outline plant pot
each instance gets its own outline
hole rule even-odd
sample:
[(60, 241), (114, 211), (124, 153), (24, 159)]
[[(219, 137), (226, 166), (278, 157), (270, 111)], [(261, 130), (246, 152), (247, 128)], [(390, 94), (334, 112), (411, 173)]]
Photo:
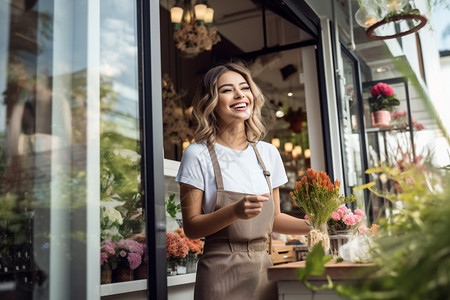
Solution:
[(134, 270), (130, 269), (116, 269), (115, 272), (115, 278), (116, 282), (132, 281), (134, 278)]
[(374, 111), (376, 112), (371, 112), (371, 117), (372, 127), (385, 127), (390, 126), (391, 117), (390, 116), (390, 112), (388, 111)]
[(187, 273), (186, 266), (186, 261), (185, 259), (181, 259), (177, 264), (177, 274), (179, 275), (183, 275)]
[(331, 254), (335, 257), (339, 257), (339, 250), (341, 246), (348, 242), (352, 234), (352, 230), (341, 230), (343, 231), (338, 231), (330, 233), (329, 232), (330, 244), (330, 250)]
[(311, 224), (310, 229), (310, 230), (307, 236), (308, 244), (308, 251), (311, 251), (313, 247), (321, 241), (322, 241), (322, 246), (325, 252), (329, 250), (330, 248), (330, 239), (328, 233), (327, 224), (322, 224), (318, 225), (314, 224)]
[(102, 268), (101, 273), (101, 284), (108, 284), (112, 282), (112, 270), (108, 269), (103, 270)]
[(167, 263), (167, 276), (172, 276), (177, 275), (177, 265), (176, 261), (170, 260)]
[(198, 257), (194, 256), (195, 257), (191, 257), (186, 260), (186, 272), (189, 273), (196, 273), (197, 269)]
[(141, 265), (134, 270), (134, 279), (138, 279), (136, 280), (143, 279), (147, 279), (147, 267), (145, 262), (142, 262)]

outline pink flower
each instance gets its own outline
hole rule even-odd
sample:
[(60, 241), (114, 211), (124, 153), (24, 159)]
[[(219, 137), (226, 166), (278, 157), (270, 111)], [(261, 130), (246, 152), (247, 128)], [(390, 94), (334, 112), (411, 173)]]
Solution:
[(340, 220), (341, 218), (339, 214), (335, 212), (334, 211), (331, 215), (331, 218), (336, 221)]
[(142, 244), (134, 240), (130, 239), (123, 239), (116, 243), (116, 247), (120, 249), (124, 249), (131, 253), (136, 253), (142, 256), (144, 252), (144, 249)]
[(103, 252), (101, 254), (101, 265), (103, 265), (103, 263), (108, 262), (108, 257), (107, 253)]
[(139, 254), (135, 253), (129, 253), (128, 257), (128, 261), (131, 269), (135, 269), (141, 264), (142, 260), (141, 256)]
[(309, 216), (307, 215), (305, 215), (304, 218), (305, 221), (309, 221)]
[(342, 205), (338, 207), (337, 212), (339, 214), (340, 218), (344, 218), (350, 211), (345, 205)]
[(359, 230), (358, 228), (360, 234), (363, 234), (368, 232), (369, 230), (369, 228), (364, 224), (362, 224), (359, 228)]
[(416, 129), (417, 130), (422, 130), (424, 129), (424, 125), (418, 122), (415, 122), (414, 120), (413, 125)]
[(400, 112), (395, 112), (391, 114), (391, 119), (394, 119), (398, 117), (402, 117), (406, 115), (406, 111), (398, 111)]
[(358, 222), (356, 216), (352, 214), (350, 214), (346, 215), (343, 219), (343, 220), (346, 225), (353, 226), (357, 224)]
[(355, 214), (361, 217), (365, 216), (365, 214), (362, 210), (358, 209), (355, 209), (354, 212)]
[(119, 253), (119, 254), (121, 257), (125, 257), (126, 255), (126, 251), (125, 250), (121, 250)]
[(370, 93), (374, 96), (383, 95), (389, 97), (393, 95), (394, 93), (393, 88), (388, 85), (384, 83), (380, 82), (371, 88)]

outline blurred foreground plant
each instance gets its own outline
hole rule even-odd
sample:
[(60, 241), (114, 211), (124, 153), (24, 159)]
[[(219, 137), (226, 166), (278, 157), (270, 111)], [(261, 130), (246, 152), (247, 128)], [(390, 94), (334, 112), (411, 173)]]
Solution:
[[(445, 170), (429, 171), (419, 170), (413, 167), (404, 172), (392, 167), (385, 167), (367, 170), (367, 173), (383, 173), (389, 178), (402, 184), (403, 192), (398, 194), (384, 194), (373, 188), (374, 183), (367, 184), (358, 188), (367, 188), (374, 193), (391, 201), (393, 209), (389, 217), (379, 220), (380, 228), (373, 248), (375, 269), (351, 283), (342, 284), (330, 282), (321, 288), (333, 289), (342, 297), (349, 299), (421, 299), (434, 300), (449, 299), (450, 283), (450, 196), (449, 177), (447, 172), (441, 173)], [(309, 269), (319, 269), (321, 264), (325, 263), (326, 259), (320, 259), (320, 255), (310, 262), (316, 265)]]

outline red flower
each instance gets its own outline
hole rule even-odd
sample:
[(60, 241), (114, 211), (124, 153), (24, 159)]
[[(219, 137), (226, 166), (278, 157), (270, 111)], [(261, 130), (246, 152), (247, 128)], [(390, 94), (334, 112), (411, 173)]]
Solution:
[(389, 97), (393, 95), (394, 94), (394, 90), (387, 84), (380, 82), (371, 88), (370, 93), (374, 96), (383, 95)]

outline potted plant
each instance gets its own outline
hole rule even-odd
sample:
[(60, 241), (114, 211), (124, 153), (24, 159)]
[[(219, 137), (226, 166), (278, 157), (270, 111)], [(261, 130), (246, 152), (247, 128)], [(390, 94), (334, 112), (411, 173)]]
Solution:
[(185, 239), (177, 233), (171, 232), (166, 232), (166, 247), (167, 269), (167, 275), (177, 275), (178, 273), (177, 269), (177, 265), (187, 256), (189, 251), (189, 247)]
[(116, 268), (117, 264), (115, 248), (115, 243), (109, 240), (104, 240), (101, 244), (101, 284), (106, 284), (111, 283), (112, 279), (112, 270)]
[(328, 175), (324, 171), (318, 172), (309, 168), (307, 171), (307, 175), (303, 176), (301, 180), (296, 183), (295, 188), (291, 195), (297, 206), (303, 209), (307, 215), (305, 219), (310, 227), (310, 231), (308, 234), (308, 249), (310, 252), (315, 245), (321, 242), (325, 252), (330, 248), (330, 242), (327, 227), (327, 223), (332, 213), (341, 205), (355, 200), (353, 195), (346, 197), (340, 194), (340, 184), (339, 180), (335, 180), (335, 184), (332, 184)]
[(386, 83), (380, 82), (371, 88), (370, 92), (372, 96), (369, 98), (369, 102), (371, 113), (372, 127), (385, 127), (390, 125), (390, 113), (394, 106), (400, 105), (400, 101), (396, 97), (393, 88)]
[(184, 232), (183, 228), (179, 228), (175, 231), (183, 238), (184, 238), (188, 246), (189, 250), (189, 251), (186, 257), (186, 273), (195, 273), (196, 271), (198, 259), (201, 254), (203, 249), (204, 243), (201, 239), (194, 239), (194, 240), (187, 237)]
[(115, 249), (117, 260), (117, 269), (115, 270), (116, 274), (116, 281), (129, 281), (134, 279), (134, 271), (142, 262), (142, 257), (144, 253), (144, 249), (143, 245), (135, 240), (131, 239), (123, 239), (115, 243), (117, 244)]

